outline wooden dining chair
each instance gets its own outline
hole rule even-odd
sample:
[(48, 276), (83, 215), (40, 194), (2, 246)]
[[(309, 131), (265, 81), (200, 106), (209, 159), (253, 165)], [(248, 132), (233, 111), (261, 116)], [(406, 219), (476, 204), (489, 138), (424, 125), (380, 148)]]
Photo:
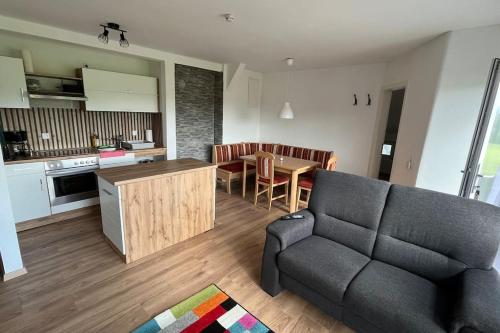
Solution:
[[(283, 175), (275, 174), (274, 166), (275, 156), (271, 153), (260, 151), (255, 152), (256, 160), (256, 174), (254, 204), (255, 206), (257, 203), (258, 196), (267, 192), (268, 204), (269, 211), (271, 208), (272, 201), (278, 199), (285, 197), (285, 202), (288, 206), (288, 193), (289, 178)], [(273, 190), (275, 187), (285, 185), (285, 194), (273, 197)], [(259, 192), (260, 186), (265, 188)]]
[[(303, 178), (299, 179), (297, 189), (297, 197), (295, 210), (299, 210), (299, 205), (303, 203), (307, 208), (310, 197), (313, 185), (313, 177), (308, 176)], [(328, 161), (327, 160), (327, 165), (326, 170), (333, 171), (336, 167), (337, 159), (336, 155), (332, 155)], [(306, 191), (306, 201), (300, 200), (302, 191)]]

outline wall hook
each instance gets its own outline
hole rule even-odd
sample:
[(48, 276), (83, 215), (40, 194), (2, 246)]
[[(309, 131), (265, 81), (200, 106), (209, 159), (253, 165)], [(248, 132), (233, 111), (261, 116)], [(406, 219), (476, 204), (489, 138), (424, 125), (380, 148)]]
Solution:
[(354, 101), (353, 106), (357, 106), (358, 102), (356, 93), (355, 95), (354, 93)]
[(368, 96), (368, 100), (366, 105), (369, 106), (371, 106), (371, 97), (369, 93)]

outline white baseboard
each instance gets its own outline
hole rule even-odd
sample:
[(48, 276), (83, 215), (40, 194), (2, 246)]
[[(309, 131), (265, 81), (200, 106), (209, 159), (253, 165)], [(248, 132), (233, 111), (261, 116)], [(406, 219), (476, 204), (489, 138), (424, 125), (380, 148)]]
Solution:
[(12, 272), (6, 273), (4, 274), (3, 279), (4, 282), (12, 279), (16, 278), (25, 274), (27, 274), (27, 269), (23, 267), (23, 268)]

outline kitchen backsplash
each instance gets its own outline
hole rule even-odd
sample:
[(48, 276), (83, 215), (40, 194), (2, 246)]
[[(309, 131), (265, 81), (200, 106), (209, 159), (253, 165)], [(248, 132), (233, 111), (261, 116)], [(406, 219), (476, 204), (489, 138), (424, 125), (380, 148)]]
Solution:
[[(153, 129), (156, 144), (161, 144), (161, 135), (158, 124), (161, 124), (160, 114), (132, 112), (91, 112), (78, 109), (48, 108), (37, 107), (29, 109), (8, 109), (0, 108), (0, 116), (3, 131), (26, 130), (28, 135), (28, 141), (34, 151), (86, 147), (90, 147), (90, 135), (94, 133), (98, 134), (101, 144), (114, 144), (113, 138), (122, 133), (125, 140), (140, 140), (145, 139), (144, 134), (145, 129)], [(50, 139), (42, 140), (42, 133), (50, 133)], [(132, 130), (137, 130), (137, 137), (132, 137)]]

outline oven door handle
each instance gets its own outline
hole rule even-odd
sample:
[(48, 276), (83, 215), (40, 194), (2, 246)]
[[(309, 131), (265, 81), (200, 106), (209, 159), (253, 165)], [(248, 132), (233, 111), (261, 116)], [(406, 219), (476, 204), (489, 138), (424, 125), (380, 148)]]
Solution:
[(82, 167), (74, 168), (67, 170), (46, 171), (46, 176), (54, 177), (55, 176), (73, 175), (78, 174), (87, 173), (95, 171), (99, 169), (97, 166), (90, 166), (86, 167)]

